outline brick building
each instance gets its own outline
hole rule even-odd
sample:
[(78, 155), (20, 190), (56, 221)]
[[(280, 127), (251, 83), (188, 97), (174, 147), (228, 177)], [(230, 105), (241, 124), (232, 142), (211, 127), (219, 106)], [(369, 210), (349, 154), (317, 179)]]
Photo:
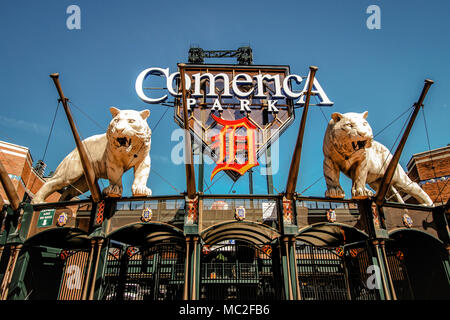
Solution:
[[(26, 201), (32, 198), (37, 191), (41, 188), (45, 181), (43, 177), (45, 166), (44, 162), (38, 161), (34, 168), (33, 166), (33, 160), (28, 148), (3, 141), (0, 141), (0, 160), (10, 177), (21, 201)], [(59, 201), (60, 193), (54, 193), (47, 198), (46, 201), (51, 202)], [(0, 184), (0, 194), (6, 203), (9, 203), (4, 190)]]
[[(450, 197), (450, 187), (447, 182), (450, 178), (450, 144), (447, 146), (415, 154), (411, 158), (407, 165), (408, 176), (422, 187), (436, 205), (445, 204)], [(406, 202), (413, 202), (415, 199), (406, 197)]]

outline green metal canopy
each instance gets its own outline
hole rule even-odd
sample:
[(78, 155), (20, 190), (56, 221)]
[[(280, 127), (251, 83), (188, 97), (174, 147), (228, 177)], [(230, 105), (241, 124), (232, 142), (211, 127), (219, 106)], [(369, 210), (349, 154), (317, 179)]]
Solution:
[(227, 221), (210, 227), (204, 230), (200, 235), (205, 243), (212, 244), (228, 239), (241, 240), (254, 243), (255, 244), (265, 244), (279, 237), (279, 233), (274, 229), (266, 225), (260, 223), (243, 221)]
[(318, 246), (340, 246), (340, 245), (352, 243), (368, 239), (368, 235), (361, 231), (353, 227), (342, 224), (336, 223), (317, 223), (306, 228), (300, 231), (297, 237), (298, 240), (304, 241), (313, 245)]
[(184, 244), (185, 240), (183, 232), (177, 228), (167, 224), (163, 223), (149, 222), (151, 223), (135, 223), (121, 228), (108, 235), (108, 238), (134, 246), (150, 246), (150, 245), (165, 241), (169, 241), (180, 242)]
[(52, 247), (56, 248), (73, 249), (89, 248), (91, 240), (86, 232), (82, 230), (77, 228), (62, 227), (60, 228), (53, 228), (39, 233), (30, 238), (25, 241), (24, 245), (35, 245)]

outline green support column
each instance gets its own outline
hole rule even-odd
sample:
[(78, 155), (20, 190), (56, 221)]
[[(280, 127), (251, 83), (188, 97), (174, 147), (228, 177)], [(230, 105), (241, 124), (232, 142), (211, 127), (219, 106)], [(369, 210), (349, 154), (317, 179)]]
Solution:
[(96, 251), (96, 255), (95, 262), (93, 268), (93, 273), (92, 280), (90, 284), (90, 287), (89, 300), (93, 300), (95, 291), (98, 286), (97, 282), (98, 276), (97, 278), (100, 259), (101, 253), (104, 240), (103, 238), (99, 238), (95, 240), (97, 245)]
[(202, 249), (202, 245), (199, 240), (199, 243), (197, 244), (198, 248), (196, 257), (197, 261), (197, 265), (196, 272), (197, 273), (196, 280), (196, 290), (197, 294), (195, 298), (197, 300), (201, 299), (200, 298), (200, 292), (201, 274), (201, 259)]
[(95, 239), (91, 239), (91, 246), (88, 261), (87, 260), (86, 277), (83, 286), (83, 291), (81, 300), (87, 300), (88, 296), (89, 288), (89, 281), (91, 276), (91, 272), (93, 261), (94, 252), (95, 248)]
[(89, 264), (86, 270), (87, 274), (91, 276), (85, 280), (85, 284), (86, 288), (82, 299), (96, 300), (101, 298), (102, 288), (103, 290), (101, 281), (107, 264), (108, 248), (108, 244), (106, 236), (110, 231), (111, 220), (115, 213), (117, 199), (112, 198), (108, 198), (102, 201), (103, 205), (103, 209), (100, 217), (96, 217), (99, 215), (98, 208), (99, 204), (93, 203), (93, 211), (91, 214), (91, 219), (99, 220), (91, 223), (90, 235), (91, 239), (91, 248)]
[(388, 237), (388, 233), (385, 224), (383, 211), (381, 207), (375, 205), (371, 199), (365, 199), (358, 202), (358, 208), (360, 212), (361, 219), (369, 236), (368, 247), (372, 262), (374, 266), (378, 267), (380, 272), (379, 277), (381, 283), (379, 285), (379, 294), (381, 300), (395, 300), (396, 298), (395, 290), (393, 284), (390, 273), (386, 254), (384, 248), (384, 242)]
[(291, 271), (291, 276), (293, 288), (294, 299), (299, 300), (301, 300), (301, 296), (299, 283), (298, 276), (297, 262), (296, 255), (296, 248), (295, 244), (296, 240), (296, 237), (291, 237), (290, 240), (290, 251)]
[(8, 293), (7, 300), (25, 300), (31, 292), (28, 292), (24, 282), (25, 276), (30, 258), (28, 251), (23, 251), (18, 253), (17, 261), (16, 262), (15, 267), (11, 276)]
[(200, 245), (198, 236), (194, 236), (192, 239), (191, 261), (190, 266), (191, 264), (190, 277), (190, 287), (191, 291), (190, 300), (198, 300), (199, 296), (200, 270)]
[(290, 256), (289, 243), (289, 239), (287, 236), (283, 236), (281, 241), (282, 245), (282, 249), (281, 250), (282, 254), (283, 274), (285, 286), (285, 289), (287, 300), (293, 300), (294, 298), (294, 292), (291, 269), (292, 269)]
[(108, 243), (106, 239), (105, 244), (101, 249), (99, 256), (98, 263), (98, 271), (94, 281), (94, 287), (95, 285), (94, 291), (93, 300), (100, 300), (102, 297), (104, 288), (103, 287), (102, 279), (104, 279), (107, 264), (108, 254)]
[(185, 274), (184, 290), (183, 295), (183, 300), (189, 300), (189, 292), (190, 268), (191, 255), (190, 242), (190, 236), (186, 236), (186, 245)]

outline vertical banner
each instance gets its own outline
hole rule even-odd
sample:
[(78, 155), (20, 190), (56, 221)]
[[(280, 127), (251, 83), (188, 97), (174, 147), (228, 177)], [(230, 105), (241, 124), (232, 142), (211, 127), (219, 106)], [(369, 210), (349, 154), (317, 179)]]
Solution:
[(71, 251), (63, 250), (60, 257), (65, 261), (58, 300), (81, 300), (83, 287), (83, 284), (85, 281), (86, 268), (89, 254), (89, 252), (85, 251)]

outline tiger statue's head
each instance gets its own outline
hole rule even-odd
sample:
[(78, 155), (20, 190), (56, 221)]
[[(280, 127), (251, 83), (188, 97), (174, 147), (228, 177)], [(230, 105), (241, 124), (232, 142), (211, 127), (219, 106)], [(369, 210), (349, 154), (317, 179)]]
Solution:
[(149, 152), (151, 140), (151, 130), (148, 125), (146, 120), (150, 114), (149, 110), (138, 111), (132, 110), (120, 110), (111, 106), (110, 111), (112, 115), (112, 119), (108, 127), (107, 132), (108, 146), (120, 152), (126, 152), (128, 153), (132, 151), (136, 154), (140, 150)]
[(324, 150), (330, 147), (330, 143), (333, 145), (336, 151), (346, 158), (348, 158), (360, 150), (363, 150), (372, 146), (373, 138), (373, 134), (372, 129), (366, 120), (368, 113), (367, 111), (360, 113), (355, 113), (351, 112), (343, 114), (337, 112), (332, 114), (326, 133), (324, 144)]

